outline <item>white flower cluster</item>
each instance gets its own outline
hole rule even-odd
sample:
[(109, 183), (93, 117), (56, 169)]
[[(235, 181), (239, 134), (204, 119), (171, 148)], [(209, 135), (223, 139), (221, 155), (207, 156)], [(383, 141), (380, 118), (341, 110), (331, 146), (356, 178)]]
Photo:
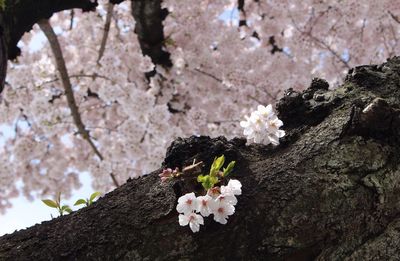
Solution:
[(261, 143), (267, 145), (271, 143), (275, 146), (279, 145), (279, 139), (286, 135), (284, 130), (279, 130), (280, 127), (283, 126), (283, 122), (276, 116), (271, 105), (270, 104), (266, 106), (259, 105), (256, 110), (251, 113), (250, 117), (246, 116), (246, 120), (239, 123), (244, 129), (243, 133), (249, 141), (253, 141), (255, 143)]
[(241, 183), (237, 180), (232, 179), (228, 182), (227, 186), (215, 187), (209, 190), (205, 196), (200, 196), (196, 197), (194, 193), (188, 193), (182, 196), (178, 200), (178, 204), (176, 208), (179, 213), (179, 224), (182, 226), (190, 225), (189, 226), (193, 232), (198, 232), (200, 229), (200, 225), (204, 225), (204, 221), (203, 217), (207, 217), (212, 213), (214, 216), (214, 220), (222, 224), (226, 224), (229, 216), (235, 213), (235, 206), (237, 203), (236, 195), (241, 195)]

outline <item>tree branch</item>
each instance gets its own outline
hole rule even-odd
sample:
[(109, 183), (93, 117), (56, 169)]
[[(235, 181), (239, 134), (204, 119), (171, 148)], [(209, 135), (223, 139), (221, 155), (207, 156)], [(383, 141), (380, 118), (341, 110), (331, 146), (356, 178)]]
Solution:
[(308, 32), (301, 29), (296, 22), (291, 14), (290, 13), (290, 17), (293, 24), (296, 30), (300, 33), (308, 37), (315, 42), (324, 48), (328, 51), (336, 58), (348, 69), (350, 69), (351, 68), (348, 62), (343, 59), (340, 55), (327, 44), (322, 40), (316, 37), (312, 34), (312, 27)]
[(400, 24), (400, 18), (399, 17), (395, 15), (389, 10), (388, 12), (391, 17), (396, 23)]
[[(196, 68), (190, 71), (195, 72), (196, 72), (208, 77), (214, 80), (219, 83), (223, 84), (224, 81), (216, 76), (210, 73), (198, 68)], [(273, 95), (268, 91), (264, 89), (264, 91), (271, 99), (275, 101), (276, 99), (276, 95)], [(247, 96), (251, 99), (259, 103), (259, 104), (263, 104), (265, 102), (262, 102), (255, 97), (251, 96)], [(255, 84), (247, 81), (245, 81), (249, 84), (253, 85)]]
[(172, 66), (169, 53), (163, 50), (164, 42), (165, 38), (164, 35), (162, 22), (168, 14), (167, 10), (161, 8), (161, 0), (132, 0), (132, 14), (136, 22), (135, 29), (142, 51), (143, 55), (147, 55), (151, 58), (153, 63), (168, 67)]
[(0, 93), (2, 92), (5, 82), (7, 67), (7, 59), (15, 59), (21, 52), (17, 45), (23, 34), (31, 30), (34, 24), (41, 19), (51, 17), (53, 13), (64, 10), (76, 8), (82, 9), (84, 11), (89, 11), (94, 10), (97, 5), (97, 0), (25, 0), (21, 1), (11, 0), (5, 0), (6, 9), (0, 13)]
[(239, 27), (243, 26), (247, 26), (247, 20), (246, 13), (244, 9), (245, 4), (245, 0), (238, 0), (238, 10), (240, 15), (239, 20)]
[[(72, 79), (87, 78), (91, 78), (92, 80), (96, 80), (94, 79), (99, 78), (109, 81), (114, 84), (115, 82), (115, 81), (108, 77), (103, 75), (100, 75), (96, 73), (92, 74), (77, 74), (69, 75), (69, 78)], [(41, 85), (49, 84), (55, 82), (59, 81), (61, 79), (57, 77), (53, 79), (48, 81), (42, 82)]]
[(198, 68), (194, 68), (194, 71), (206, 76), (211, 78), (219, 83), (221, 83), (222, 85), (223, 81), (223, 80), (214, 75), (203, 70)]
[(8, 40), (8, 59), (14, 59), (20, 54), (20, 50), (17, 46), (18, 41), (19, 41), (24, 33), (30, 31), (33, 25), (41, 19), (50, 18), (54, 13), (65, 10), (76, 8), (82, 9), (84, 11), (93, 11), (97, 5), (97, 0), (35, 0), (13, 1), (9, 0), (7, 3), (7, 11), (5, 17), (5, 21), (7, 26)]
[(74, 10), (71, 10), (70, 15), (70, 25), (69, 30), (72, 30), (73, 28), (74, 22), (75, 14)]
[[(50, 44), (56, 62), (58, 73), (59, 71), (60, 76), (67, 100), (68, 105), (71, 111), (72, 117), (80, 135), (81, 135), (84, 140), (86, 140), (94, 152), (99, 158), (100, 160), (104, 159), (103, 155), (99, 151), (91, 138), (88, 129), (87, 131), (81, 117), (78, 106), (77, 107), (76, 103), (71, 83), (69, 79), (68, 71), (66, 67), (65, 61), (63, 57), (61, 48), (57, 37), (51, 25), (47, 19), (43, 19), (39, 21), (38, 20), (38, 24), (48, 40)], [(112, 173), (110, 174), (115, 186), (120, 186)]]
[(108, 3), (106, 18), (103, 35), (99, 51), (98, 59), (97, 60), (97, 64), (100, 64), (100, 61), (104, 53), (108, 37), (110, 29), (112, 15), (113, 15), (114, 4), (110, 3)]

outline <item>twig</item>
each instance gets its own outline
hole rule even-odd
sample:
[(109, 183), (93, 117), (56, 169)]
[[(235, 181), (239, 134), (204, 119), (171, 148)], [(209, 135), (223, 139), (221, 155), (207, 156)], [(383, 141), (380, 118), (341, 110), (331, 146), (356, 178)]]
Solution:
[(113, 182), (116, 187), (119, 187), (119, 184), (117, 180), (116, 179), (115, 175), (114, 175), (111, 171), (110, 176)]
[[(207, 123), (217, 124), (219, 125), (223, 123), (236, 123), (241, 121), (241, 119), (237, 119), (235, 120), (221, 120), (211, 121), (207, 121)], [(261, 102), (260, 104), (262, 104)]]
[(363, 41), (364, 30), (366, 25), (366, 20), (364, 17), (363, 22), (361, 29), (360, 36), (360, 41)]
[(391, 11), (388, 11), (389, 14), (395, 22), (400, 24), (400, 18), (392, 13)]
[(75, 14), (75, 12), (73, 8), (70, 13), (70, 25), (69, 30), (72, 30), (73, 29)]
[(201, 173), (202, 169), (204, 166), (203, 160), (197, 163), (196, 164), (194, 160), (193, 164), (190, 165), (183, 168), (182, 170), (182, 174), (186, 176), (196, 175)]
[(112, 4), (111, 1), (108, 5), (107, 10), (106, 20), (105, 23), (103, 35), (99, 51), (98, 59), (97, 60), (97, 64), (100, 64), (100, 61), (104, 53), (110, 29), (111, 21), (111, 20), (113, 13), (114, 4)]
[(220, 83), (223, 83), (223, 80), (212, 74), (202, 70), (198, 68), (195, 68), (194, 71), (195, 71), (211, 78)]
[(318, 43), (323, 47), (326, 49), (333, 55), (341, 62), (342, 62), (344, 66), (348, 69), (350, 69), (351, 68), (347, 61), (346, 61), (334, 50), (327, 44), (323, 41), (316, 37), (310, 34), (308, 36), (313, 40)]
[[(105, 159), (92, 140), (82, 121), (78, 106), (76, 104), (72, 87), (68, 74), (68, 72), (59, 42), (57, 36), (48, 20), (49, 19), (43, 19), (38, 22), (39, 26), (45, 35), (49, 42), (56, 62), (58, 73), (59, 71), (60, 76), (67, 100), (68, 105), (71, 111), (72, 116), (75, 124), (78, 129), (78, 133), (88, 142), (94, 152), (99, 158), (101, 160)], [(116, 187), (119, 187), (119, 185), (116, 181), (114, 175), (111, 173), (110, 175)]]
[[(196, 72), (211, 78), (218, 82), (219, 83), (223, 84), (223, 80), (214, 75), (210, 73), (205, 71), (198, 68), (194, 68), (196, 69), (190, 71), (195, 72)], [(276, 100), (276, 95), (274, 96), (269, 92), (266, 90), (264, 90), (265, 92), (271, 99)], [(252, 96), (248, 96), (249, 98), (254, 100), (260, 103), (260, 104), (264, 104), (258, 100), (254, 97)], [(253, 83), (246, 81), (247, 84), (249, 84), (253, 85)]]
[[(114, 85), (115, 81), (106, 76), (97, 74), (98, 73), (93, 73), (95, 74), (80, 74), (68, 75), (68, 76), (70, 79), (77, 78), (77, 79), (82, 78), (91, 78), (94, 80), (97, 78), (99, 78), (107, 80), (113, 83)], [(40, 84), (43, 85), (48, 84), (59, 81), (61, 79), (57, 77), (51, 80), (47, 81), (46, 81)]]
[(301, 30), (300, 28), (290, 13), (290, 18), (296, 30), (300, 33), (307, 36), (312, 40), (317, 43), (321, 46), (327, 50), (342, 63), (348, 69), (350, 69), (351, 68), (348, 62), (344, 60), (341, 56), (326, 43), (322, 40), (316, 37), (312, 34), (311, 30), (308, 32)]

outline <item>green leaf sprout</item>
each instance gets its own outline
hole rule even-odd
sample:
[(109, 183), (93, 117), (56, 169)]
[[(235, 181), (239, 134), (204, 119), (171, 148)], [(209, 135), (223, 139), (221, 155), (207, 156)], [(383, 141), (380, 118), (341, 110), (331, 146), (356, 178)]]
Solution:
[(207, 175), (199, 175), (196, 180), (200, 183), (201, 183), (204, 188), (204, 189), (208, 190), (212, 188), (219, 182), (220, 182), (220, 178), (223, 178), (229, 175), (232, 171), (235, 165), (235, 161), (231, 161), (225, 169), (224, 167), (222, 172), (221, 169), (223, 166), (225, 162), (225, 156), (223, 155), (219, 157), (215, 157), (215, 158), (210, 168), (209, 174)]
[(235, 161), (231, 161), (226, 168), (223, 169), (223, 177), (225, 177), (229, 175), (232, 171), (235, 165)]
[(72, 211), (72, 209), (67, 205), (62, 205), (62, 207), (60, 203), (61, 193), (58, 193), (56, 198), (55, 200), (47, 199), (42, 200), (43, 203), (45, 204), (49, 207), (57, 209), (61, 217), (62, 215), (63, 217), (64, 213), (71, 213)]
[(204, 176), (203, 175), (199, 175), (197, 178), (197, 181), (202, 184), (203, 187), (207, 190), (213, 188), (215, 184), (219, 182), (218, 178), (213, 176), (208, 175)]
[(83, 205), (89, 206), (93, 203), (95, 199), (101, 195), (101, 193), (99, 192), (95, 192), (90, 195), (89, 199), (79, 199), (75, 202), (74, 206)]
[(217, 158), (216, 156), (211, 166), (209, 175), (212, 176), (216, 176), (218, 173), (220, 169), (223, 165), (225, 161), (225, 156), (223, 155)]
[[(57, 209), (61, 217), (62, 215), (63, 217), (64, 213), (71, 213), (72, 209), (67, 205), (61, 205), (60, 203), (61, 193), (58, 193), (56, 198), (55, 200), (47, 199), (43, 199), (42, 202), (49, 207)], [(102, 194), (99, 192), (93, 192), (88, 199), (78, 199), (73, 206), (84, 205), (88, 206), (92, 204), (96, 198), (100, 196)]]

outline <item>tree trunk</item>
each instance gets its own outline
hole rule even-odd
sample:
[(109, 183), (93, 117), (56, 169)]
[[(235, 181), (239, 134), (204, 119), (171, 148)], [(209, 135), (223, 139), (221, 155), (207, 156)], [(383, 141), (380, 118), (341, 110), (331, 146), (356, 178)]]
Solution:
[(195, 159), (204, 161), (207, 169), (215, 156), (225, 154), (227, 161), (236, 160), (237, 164), (231, 176), (243, 182), (243, 194), (239, 196), (235, 214), (229, 217), (227, 225), (221, 225), (208, 217), (198, 233), (192, 233), (188, 227), (181, 227), (178, 223), (178, 214), (175, 209), (178, 198), (185, 193), (200, 190), (194, 181), (175, 180), (161, 184), (158, 175), (160, 169), (148, 175), (128, 182), (105, 196), (92, 205), (70, 214), (0, 238), (0, 260), (285, 260), (400, 260), (400, 199), (400, 58), (394, 58), (379, 66), (363, 66), (350, 70), (343, 86), (335, 90), (327, 90), (327, 82), (315, 78), (310, 87), (300, 94), (289, 90), (277, 106), (280, 118), (284, 121), (287, 134), (278, 147), (258, 145), (245, 145), (244, 139), (235, 139), (228, 141), (224, 138), (193, 137), (174, 141), (167, 152), (163, 167), (181, 167), (189, 164)]

